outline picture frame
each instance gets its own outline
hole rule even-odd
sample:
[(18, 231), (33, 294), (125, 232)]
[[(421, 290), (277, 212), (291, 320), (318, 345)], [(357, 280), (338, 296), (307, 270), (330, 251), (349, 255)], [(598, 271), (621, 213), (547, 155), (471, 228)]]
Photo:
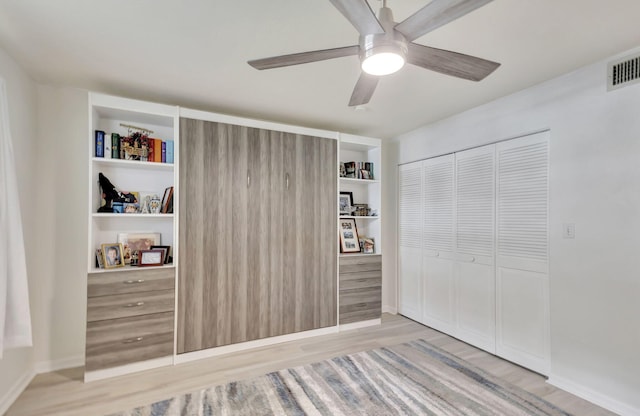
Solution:
[(151, 250), (138, 250), (138, 267), (157, 266), (163, 266), (163, 259), (164, 251), (160, 249), (155, 249)]
[(354, 205), (353, 200), (353, 193), (349, 192), (341, 191), (339, 195), (339, 211), (340, 215), (344, 215), (346, 216), (351, 215), (351, 208)]
[(102, 249), (101, 248), (95, 250), (96, 258), (95, 266), (100, 269), (104, 269), (104, 260), (102, 252)]
[(105, 269), (109, 269), (121, 267), (125, 265), (123, 253), (123, 245), (120, 243), (102, 243), (101, 246), (103, 264)]
[(341, 252), (346, 253), (350, 253), (361, 252), (360, 247), (359, 240), (356, 223), (355, 219), (346, 218), (348, 219), (339, 219), (340, 227), (340, 244)]
[(370, 237), (361, 236), (359, 239), (360, 246), (361, 250), (362, 253), (369, 254), (375, 254), (375, 242), (374, 238)]
[(157, 250), (155, 249), (162, 250), (163, 252), (163, 264), (169, 264), (169, 260), (170, 256), (169, 257), (171, 246), (152, 245), (150, 248), (152, 250)]
[(353, 214), (355, 216), (367, 216), (368, 214), (368, 204), (364, 203), (365, 204), (352, 204), (355, 209), (355, 210)]
[(131, 264), (134, 251), (145, 250), (150, 250), (152, 246), (157, 246), (161, 245), (161, 234), (154, 232), (137, 232), (135, 233), (118, 233), (117, 238), (118, 243), (121, 243), (123, 247), (123, 252), (124, 264)]

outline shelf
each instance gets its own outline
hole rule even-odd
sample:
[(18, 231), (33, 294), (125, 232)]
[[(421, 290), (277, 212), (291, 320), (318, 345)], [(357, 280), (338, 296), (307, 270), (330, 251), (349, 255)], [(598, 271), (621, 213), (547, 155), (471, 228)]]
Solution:
[(341, 219), (378, 219), (381, 217), (379, 216), (345, 216), (341, 215), (340, 218)]
[(112, 268), (108, 269), (92, 267), (89, 271), (89, 273), (100, 273), (121, 272), (125, 272), (146, 270), (155, 269), (160, 269), (167, 268), (165, 269), (175, 268), (175, 264), (169, 264), (161, 266), (146, 266), (142, 267), (136, 266), (128, 266)]
[(340, 253), (339, 257), (348, 257), (367, 256), (373, 256), (380, 255), (382, 254), (378, 252), (374, 253), (366, 253), (358, 252), (356, 253)]
[(117, 159), (103, 158), (99, 158), (93, 157), (91, 161), (97, 165), (123, 167), (136, 168), (158, 170), (167, 170), (169, 171), (174, 169), (174, 163), (164, 163), (143, 161), (129, 160)]
[(369, 185), (370, 184), (379, 184), (380, 180), (361, 179), (351, 178), (340, 177), (340, 182), (343, 183), (365, 184)]
[(174, 213), (166, 214), (153, 214), (131, 213), (126, 214), (122, 213), (92, 213), (92, 218), (174, 218)]

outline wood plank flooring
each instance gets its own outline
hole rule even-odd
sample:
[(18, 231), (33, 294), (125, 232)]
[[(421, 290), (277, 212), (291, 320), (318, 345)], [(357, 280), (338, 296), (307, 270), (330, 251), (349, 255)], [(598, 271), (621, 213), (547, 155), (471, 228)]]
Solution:
[(83, 368), (76, 368), (38, 375), (8, 411), (7, 416), (52, 415), (78, 416), (103, 415), (164, 399), (180, 394), (219, 384), (258, 376), (272, 371), (313, 362), (332, 357), (405, 342), (414, 339), (421, 338), (460, 357), (477, 366), (549, 401), (576, 415), (585, 416), (613, 415), (614, 414), (546, 383), (544, 377), (501, 359), (439, 332), (397, 315), (384, 314), (381, 325), (280, 344), (226, 355), (110, 379), (87, 383), (83, 383)]

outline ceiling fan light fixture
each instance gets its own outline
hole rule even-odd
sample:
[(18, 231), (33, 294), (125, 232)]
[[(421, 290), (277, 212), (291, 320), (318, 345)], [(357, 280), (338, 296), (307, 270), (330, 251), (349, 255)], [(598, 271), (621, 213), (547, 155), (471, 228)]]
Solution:
[(361, 56), (361, 68), (365, 73), (376, 76), (381, 76), (391, 74), (401, 69), (405, 64), (408, 47), (406, 41), (402, 35), (390, 29), (388, 33), (368, 35), (360, 38)]
[(392, 52), (381, 52), (367, 57), (362, 62), (361, 66), (363, 71), (371, 75), (382, 76), (394, 73), (401, 69), (404, 65), (405, 61), (404, 57), (399, 54)]

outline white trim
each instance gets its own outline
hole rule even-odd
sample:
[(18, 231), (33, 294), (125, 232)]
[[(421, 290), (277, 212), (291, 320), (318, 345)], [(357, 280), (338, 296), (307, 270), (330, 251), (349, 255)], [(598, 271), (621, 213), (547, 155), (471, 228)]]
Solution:
[(27, 387), (36, 375), (35, 371), (31, 370), (24, 373), (14, 384), (9, 390), (0, 400), (0, 415), (2, 415), (6, 412), (22, 393)]
[(45, 373), (52, 372), (64, 369), (84, 366), (85, 362), (84, 354), (80, 356), (71, 357), (55, 360), (43, 361), (35, 363), (35, 373), (40, 374)]
[(84, 374), (84, 381), (87, 382), (95, 381), (112, 377), (130, 374), (135, 372), (158, 368), (159, 367), (174, 365), (173, 355), (161, 358), (149, 360), (102, 370), (91, 371)]
[(378, 318), (376, 319), (370, 320), (351, 323), (347, 324), (343, 324), (339, 325), (339, 330), (340, 332), (352, 330), (367, 327), (373, 326), (381, 324), (381, 320), (382, 319)]
[[(93, 106), (111, 108), (117, 110), (145, 113), (153, 115), (175, 118), (177, 113), (177, 106), (156, 103), (115, 96), (92, 92), (89, 92), (89, 112), (91, 113)], [(93, 126), (89, 126), (90, 130)]]
[(382, 313), (389, 313), (395, 315), (397, 315), (397, 308), (396, 306), (386, 305), (382, 305)]
[(193, 118), (193, 119), (216, 122), (250, 127), (305, 135), (317, 137), (321, 137), (338, 140), (338, 132), (310, 128), (266, 121), (246, 118), (215, 113), (179, 107), (179, 113), (180, 117)]
[(560, 376), (551, 375), (546, 382), (552, 385), (590, 402), (622, 416), (636, 416), (640, 415), (640, 408), (636, 408), (626, 403), (621, 402), (603, 394), (595, 391), (585, 386)]
[(300, 332), (240, 343), (234, 344), (176, 355), (175, 360), (175, 364), (179, 364), (196, 360), (213, 357), (240, 351), (292, 341), (324, 335), (338, 333), (338, 325), (330, 327)]

